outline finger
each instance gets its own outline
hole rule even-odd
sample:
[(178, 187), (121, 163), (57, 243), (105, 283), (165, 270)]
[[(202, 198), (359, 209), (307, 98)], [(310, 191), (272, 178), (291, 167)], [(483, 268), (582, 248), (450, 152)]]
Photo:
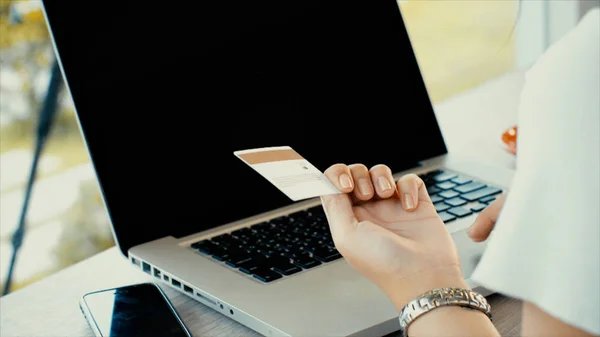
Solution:
[(362, 164), (353, 164), (348, 167), (352, 175), (352, 179), (355, 184), (354, 194), (357, 199), (364, 201), (369, 200), (373, 197), (374, 193), (374, 189), (370, 175), (368, 170), (366, 166)]
[(408, 174), (403, 176), (398, 180), (397, 185), (397, 189), (403, 208), (407, 211), (412, 211), (417, 208), (419, 200), (419, 190), (424, 184), (422, 180), (418, 176), (414, 174)]
[(338, 190), (344, 193), (349, 193), (353, 191), (354, 187), (354, 183), (352, 179), (350, 169), (344, 164), (335, 164), (328, 168), (324, 173), (324, 174), (334, 185)]
[(369, 172), (377, 196), (384, 199), (389, 198), (394, 195), (395, 189), (393, 188), (395, 180), (389, 167), (385, 165), (379, 164), (371, 168)]
[(335, 195), (326, 195), (321, 197), (321, 201), (328, 221), (333, 241), (338, 249), (343, 245), (343, 242), (347, 235), (355, 230), (358, 222), (353, 210), (352, 202), (349, 194), (337, 194)]
[(478, 216), (467, 232), (468, 235), (473, 241), (478, 242), (485, 241), (495, 226), (497, 220), (505, 200), (505, 195), (502, 195), (493, 202), (482, 211)]

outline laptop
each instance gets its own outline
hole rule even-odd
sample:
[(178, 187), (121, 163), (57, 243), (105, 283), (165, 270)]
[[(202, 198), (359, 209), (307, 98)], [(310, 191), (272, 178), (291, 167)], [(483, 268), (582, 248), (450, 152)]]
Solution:
[[(398, 313), (382, 291), (354, 270), (335, 249), (319, 199), (293, 202), (234, 155), (233, 151), (274, 146), (290, 146), (322, 171), (334, 163), (387, 164), (398, 177), (409, 172), (420, 174), (457, 245), (467, 280), (486, 244), (471, 242), (465, 231), (480, 210), (509, 184), (511, 171), (460, 159), (448, 152), (411, 45), (399, 7), (395, 0), (369, 1), (348, 0), (262, 1), (235, 0), (147, 5), (132, 2), (104, 5), (83, 1), (43, 1), (54, 44), (103, 197), (117, 245), (132, 267), (238, 322), (266, 336), (379, 336), (399, 330)], [(470, 284), (486, 295), (489, 291)]]

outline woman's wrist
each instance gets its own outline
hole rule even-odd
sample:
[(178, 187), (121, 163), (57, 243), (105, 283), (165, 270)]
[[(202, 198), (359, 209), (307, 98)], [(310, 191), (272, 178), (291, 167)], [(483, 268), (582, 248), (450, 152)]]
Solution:
[(462, 275), (462, 271), (457, 267), (448, 267), (446, 268), (439, 268), (422, 272), (397, 280), (385, 288), (386, 293), (396, 308), (399, 313), (408, 302), (433, 289), (447, 287), (470, 289), (470, 287)]
[(492, 322), (485, 314), (480, 311), (456, 306), (445, 306), (430, 311), (417, 318), (413, 323), (408, 326), (407, 336), (438, 336), (485, 337), (497, 337), (499, 334)]
[[(480, 311), (457, 306), (443, 306), (424, 313), (415, 319), (408, 327), (408, 336), (437, 336), (441, 335), (460, 336), (475, 336), (486, 337), (499, 335), (493, 324), (487, 315)], [(385, 288), (386, 292), (399, 312), (411, 301), (434, 289), (450, 287), (454, 288), (471, 289), (462, 275), (460, 267), (445, 267), (433, 269), (419, 273), (397, 280), (394, 287), (390, 285)]]

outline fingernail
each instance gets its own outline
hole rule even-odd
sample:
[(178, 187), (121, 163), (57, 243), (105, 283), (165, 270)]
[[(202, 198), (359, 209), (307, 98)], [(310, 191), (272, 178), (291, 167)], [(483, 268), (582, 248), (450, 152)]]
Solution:
[(360, 179), (359, 182), (358, 186), (360, 191), (363, 196), (369, 196), (371, 193), (370, 181), (366, 179)]
[(378, 183), (381, 191), (385, 191), (391, 189), (391, 186), (389, 182), (385, 177), (381, 176), (378, 179)]
[(352, 183), (350, 177), (346, 174), (342, 174), (339, 179), (340, 180), (340, 184), (343, 189), (347, 189), (352, 187)]
[(415, 203), (412, 195), (409, 194), (405, 194), (405, 208), (411, 210), (409, 209), (413, 209), (415, 207)]

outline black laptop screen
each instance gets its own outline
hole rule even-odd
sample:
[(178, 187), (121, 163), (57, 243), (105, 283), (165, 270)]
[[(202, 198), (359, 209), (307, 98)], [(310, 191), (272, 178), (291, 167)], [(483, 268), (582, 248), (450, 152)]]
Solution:
[(233, 155), (233, 151), (252, 148), (289, 145), (322, 170), (335, 163), (387, 164), (395, 171), (413, 167), (418, 161), (445, 153), (446, 149), (401, 17), (396, 1), (320, 0), (289, 1), (285, 0), (184, 1), (147, 3), (122, 1), (101, 4), (87, 1), (44, 1), (47, 17), (89, 150), (103, 191), (118, 243), (124, 253), (132, 246), (168, 235), (180, 237), (290, 204), (289, 199)]

